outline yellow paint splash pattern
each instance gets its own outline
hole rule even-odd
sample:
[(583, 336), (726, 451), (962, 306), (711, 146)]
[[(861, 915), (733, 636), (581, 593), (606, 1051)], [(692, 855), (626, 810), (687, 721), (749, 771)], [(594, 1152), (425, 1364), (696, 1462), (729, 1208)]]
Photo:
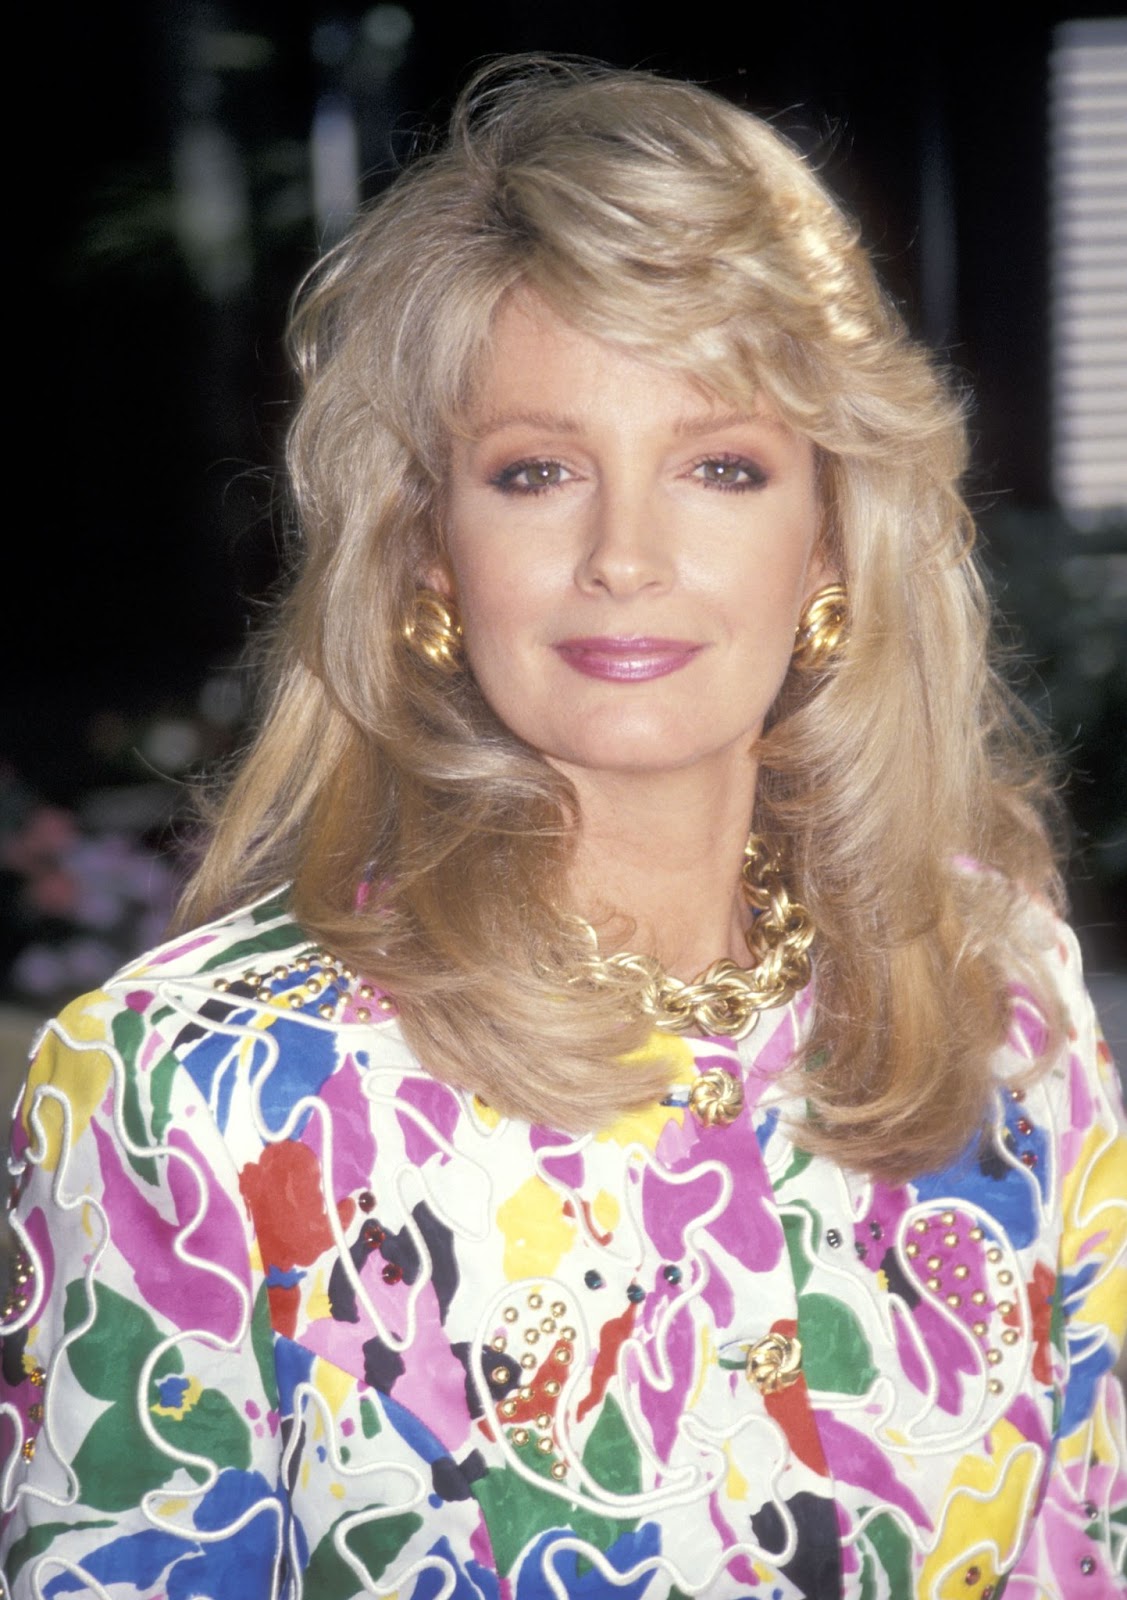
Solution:
[(748, 1495), (748, 1481), (733, 1459), (731, 1441), (725, 1441), (725, 1452), (728, 1463), (726, 1486), (726, 1491), (730, 1499), (738, 1502), (746, 1500)]
[(531, 1277), (554, 1276), (564, 1255), (571, 1247), (576, 1233), (576, 1223), (563, 1215), (561, 1196), (537, 1175), (526, 1180), (497, 1210), (497, 1221), (504, 1239), (503, 1271), (510, 1281)]
[[(616, 1143), (620, 1146), (639, 1145), (650, 1151), (655, 1151), (659, 1140), (671, 1118), (682, 1122), (687, 1113), (682, 1109), (672, 1109), (657, 1102), (650, 1107), (626, 1113), (598, 1135), (600, 1141)], [(636, 1065), (645, 1066), (664, 1059), (671, 1063), (670, 1088), (690, 1086), (698, 1075), (692, 1050), (683, 1038), (655, 1033), (644, 1047), (621, 1058), (622, 1067), (627, 1068)]]
[(1076, 1320), (1109, 1327), (1119, 1343), (1127, 1330), (1127, 1133), (1112, 1138), (1105, 1127), (1093, 1126), (1086, 1133), (1077, 1162), (1066, 1176), (1061, 1190), (1066, 1237), (1064, 1255), (1080, 1266), (1085, 1260), (1087, 1242), (1098, 1236), (1098, 1258), (1115, 1263), (1092, 1283), (1085, 1295), (1083, 1308)]
[(332, 1363), (318, 1359), (313, 1365), (312, 1380), (315, 1390), (325, 1401), (334, 1417), (338, 1415), (341, 1407), (355, 1387), (354, 1379)]
[(202, 1392), (202, 1386), (197, 1378), (192, 1377), (187, 1380), (187, 1385), (178, 1404), (169, 1406), (159, 1403), (154, 1403), (149, 1407), (152, 1414), (180, 1420), (195, 1407)]
[(311, 1314), (321, 1318), (330, 1318), (332, 1314), (324, 1271), (319, 1269), (316, 1274), (314, 1285), (310, 1292), (309, 1302), (311, 1307)]
[(498, 1127), (501, 1121), (501, 1115), (490, 1106), (479, 1096), (475, 1094), (472, 1098), (471, 1103), (475, 1120), (481, 1124), (487, 1131), (492, 1131)]
[[(56, 1170), (61, 1154), (63, 1134), (63, 1112), (53, 1097), (36, 1097), (40, 1087), (49, 1086), (65, 1097), (70, 1107), (72, 1122), (72, 1138), (76, 1143), (85, 1135), (93, 1113), (100, 1104), (112, 1077), (113, 1068), (110, 1056), (99, 1050), (73, 1050), (51, 1030), (47, 1035), (30, 1069), (22, 1106), (23, 1125), (30, 1139), (35, 1137), (29, 1123), (29, 1112), (34, 1105), (44, 1131), (46, 1149), (41, 1165), (48, 1173)], [(88, 1011), (76, 1004), (63, 1012), (59, 1020), (71, 1039), (77, 1042), (104, 1042), (105, 1035), (100, 1016), (92, 1008)]]
[(592, 1218), (603, 1233), (613, 1233), (618, 1226), (621, 1214), (621, 1208), (617, 1200), (606, 1189), (601, 1189), (594, 1198), (591, 1208)]
[(700, 1354), (698, 1371), (694, 1385), (686, 1405), (686, 1411), (691, 1412), (699, 1405), (701, 1395), (708, 1373), (717, 1361), (717, 1352), (708, 1324), (703, 1324), (699, 1331)]
[(1020, 1548), (1043, 1462), (1043, 1454), (1004, 1419), (989, 1432), (985, 1450), (964, 1457), (951, 1480), (938, 1518), (939, 1537), (920, 1570), (919, 1593), (921, 1600), (980, 1600), (984, 1590), (997, 1583), (1001, 1574), (994, 1551), (1000, 1558), (1001, 1572), (1011, 1563)]

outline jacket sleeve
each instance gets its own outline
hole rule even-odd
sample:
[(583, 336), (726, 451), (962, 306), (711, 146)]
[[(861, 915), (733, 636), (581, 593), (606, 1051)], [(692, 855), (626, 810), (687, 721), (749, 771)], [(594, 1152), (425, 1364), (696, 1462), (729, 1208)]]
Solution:
[(1061, 1240), (1051, 1333), (1060, 1363), (1061, 1379), (1055, 1449), (1044, 1498), (1024, 1551), (1010, 1578), (1014, 1593), (1055, 1600), (1127, 1594), (1127, 1458), (1123, 1390), (1115, 1369), (1127, 1326), (1127, 1138), (1119, 1080), (1080, 977), (1079, 959), (1071, 931), (1064, 930), (1060, 955), (1069, 1025), (1059, 1128)]
[(14, 1266), (3, 1328), (3, 1379), (0, 1394), (0, 1591), (19, 1600), (76, 1593), (110, 1597), (243, 1595), (261, 1600), (281, 1594), (285, 1512), (278, 1486), (280, 1439), (269, 1317), (256, 1246), (233, 1160), (200, 1092), (168, 1043), (183, 1022), (128, 992), (87, 996), (46, 1026), (32, 1063), (13, 1134), (11, 1206)]

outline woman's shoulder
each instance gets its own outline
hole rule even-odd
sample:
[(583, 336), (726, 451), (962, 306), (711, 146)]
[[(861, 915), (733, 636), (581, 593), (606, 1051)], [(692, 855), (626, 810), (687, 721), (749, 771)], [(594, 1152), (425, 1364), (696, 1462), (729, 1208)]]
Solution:
[(282, 890), (175, 937), (122, 968), (97, 989), (76, 999), (40, 1031), (26, 1085), (21, 1120), (26, 1128), (35, 1109), (51, 1099), (67, 1101), (82, 1127), (108, 1090), (122, 1117), (128, 1114), (159, 1143), (167, 1126), (204, 1108), (223, 1141), (239, 1143), (242, 1158), (280, 1133), (299, 1104), (322, 1093), (327, 1080), (350, 1062), (357, 1068), (374, 1054), (406, 1071), (415, 1066), (400, 1038), (392, 1003), (313, 941), (291, 914), (286, 890)]
[(175, 936), (124, 965), (97, 989), (73, 1000), (47, 1028), (65, 1033), (75, 1028), (89, 1038), (100, 1024), (111, 1034), (123, 1009), (151, 1027), (173, 1020), (179, 1028), (193, 1021), (207, 1031), (226, 1022), (236, 1010), (241, 1015), (281, 1012), (294, 1022), (356, 1020), (355, 999), (371, 1001), (368, 1011), (390, 1011), (390, 1005), (310, 937), (290, 911), (288, 890), (284, 886), (255, 901)]
[(173, 980), (194, 980), (215, 986), (232, 977), (268, 972), (272, 966), (299, 958), (312, 950), (312, 943), (290, 912), (288, 888), (282, 886), (248, 905), (238, 907), (206, 923), (180, 933), (125, 965), (109, 981), (107, 987), (117, 989), (138, 981), (158, 983)]
[(1085, 980), (1083, 953), (1075, 930), (1046, 898), (1022, 892), (1014, 903), (1004, 964), (1007, 972), (1010, 998), (1010, 1023), (1005, 1052), (1009, 1072), (1023, 1073), (1034, 1060), (1044, 1064), (1049, 1080), (1064, 1078), (1070, 1060), (1080, 1059), (1095, 1070), (1108, 1074), (1112, 1070)]

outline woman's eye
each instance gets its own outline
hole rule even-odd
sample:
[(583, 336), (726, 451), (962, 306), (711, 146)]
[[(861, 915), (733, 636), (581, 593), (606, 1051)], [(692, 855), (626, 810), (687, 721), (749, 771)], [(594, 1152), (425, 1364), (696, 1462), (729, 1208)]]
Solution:
[(503, 468), (492, 480), (495, 486), (506, 492), (523, 493), (538, 493), (556, 486), (565, 480), (565, 469), (559, 461), (534, 459), (517, 462)]
[(758, 464), (747, 458), (736, 456), (710, 457), (696, 464), (693, 471), (706, 485), (723, 490), (739, 490), (761, 488), (767, 481), (767, 475)]

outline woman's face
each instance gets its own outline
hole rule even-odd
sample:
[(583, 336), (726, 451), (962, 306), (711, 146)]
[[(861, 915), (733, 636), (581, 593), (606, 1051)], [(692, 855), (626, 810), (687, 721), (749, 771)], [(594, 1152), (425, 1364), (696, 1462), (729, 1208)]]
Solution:
[(812, 446), (765, 412), (736, 415), (680, 377), (576, 330), (531, 297), (514, 297), (502, 311), (465, 437), (455, 441), (447, 496), (446, 563), (432, 575), (435, 585), (458, 598), (469, 662), (487, 703), (510, 729), (578, 781), (583, 772), (655, 773), (697, 766), (719, 781), (729, 769), (748, 769), (747, 755), (787, 672), (800, 607), (827, 576), (816, 553), (820, 514)]

